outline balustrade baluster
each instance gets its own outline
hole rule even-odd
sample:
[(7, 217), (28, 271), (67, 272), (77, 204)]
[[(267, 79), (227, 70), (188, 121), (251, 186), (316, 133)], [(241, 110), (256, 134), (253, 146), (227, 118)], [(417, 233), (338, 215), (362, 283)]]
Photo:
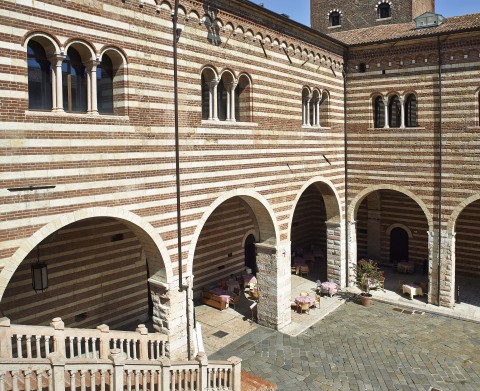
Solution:
[(11, 371), (12, 379), (12, 390), (14, 391), (18, 391), (18, 371)]
[(49, 391), (53, 391), (53, 370), (49, 369), (47, 370), (48, 382), (48, 389)]
[[(121, 347), (122, 352), (125, 352), (127, 356), (127, 359), (131, 359), (130, 350), (130, 341), (129, 339), (123, 340), (122, 338), (122, 349)], [(125, 349), (124, 347), (125, 344)]]
[(153, 341), (148, 341), (148, 347), (149, 355), (149, 359), (151, 360), (155, 359), (154, 354), (154, 352)]
[(36, 342), (35, 346), (36, 352), (36, 358), (42, 358), (41, 346), (40, 342), (41, 340), (41, 336), (36, 335), (35, 338), (35, 342)]
[(86, 370), (82, 369), (81, 371), (80, 369), (80, 383), (81, 391), (86, 391)]
[(69, 358), (73, 358), (74, 356), (74, 341), (73, 337), (69, 336), (68, 338), (69, 342)]
[(16, 343), (17, 347), (17, 357), (19, 358), (23, 358), (22, 345), (22, 335), (17, 335), (17, 339)]
[(70, 391), (74, 391), (76, 389), (75, 384), (75, 380), (76, 372), (75, 370), (71, 370), (69, 371), (70, 375)]
[(93, 337), (92, 340), (92, 356), (95, 360), (96, 359), (98, 358), (97, 349), (97, 342), (99, 339), (100, 338)]
[(106, 371), (102, 369), (100, 372), (100, 387), (101, 391), (105, 391), (106, 386), (105, 379), (105, 373)]
[(147, 371), (145, 370), (140, 371), (142, 372), (142, 385), (143, 391), (146, 391), (147, 389)]
[(95, 391), (96, 389), (96, 371), (92, 370), (90, 370), (90, 391)]
[(127, 370), (127, 391), (131, 391), (132, 379), (132, 372), (131, 370)]
[(50, 353), (50, 336), (45, 336), (45, 357), (47, 357)]
[(30, 369), (27, 369), (23, 371), (24, 379), (24, 385), (25, 391), (30, 391), (31, 389), (31, 375), (32, 373)]
[(5, 372), (1, 371), (0, 372), (0, 391), (5, 391)]
[[(159, 370), (156, 371), (157, 390), (158, 391), (164, 391), (162, 388), (162, 384), (161, 371)], [(164, 390), (166, 391), (168, 391), (168, 390)]]
[(43, 371), (39, 370), (36, 370), (36, 377), (37, 387), (37, 391), (42, 391), (43, 389)]
[(140, 387), (139, 386), (139, 372), (138, 370), (134, 370), (135, 382), (135, 391), (139, 391)]
[(171, 391), (175, 391), (176, 376), (176, 372), (175, 370), (171, 370), (170, 373), (171, 381), (170, 379), (171, 383)]
[(81, 354), (82, 350), (82, 342), (83, 338), (81, 337), (76, 337), (77, 354), (77, 355), (75, 356), (79, 358), (83, 356)]
[(149, 372), (150, 376), (150, 385), (149, 390), (151, 391), (155, 391), (155, 372), (154, 370), (150, 370)]
[(31, 340), (31, 335), (26, 335), (26, 346), (27, 358), (32, 358)]

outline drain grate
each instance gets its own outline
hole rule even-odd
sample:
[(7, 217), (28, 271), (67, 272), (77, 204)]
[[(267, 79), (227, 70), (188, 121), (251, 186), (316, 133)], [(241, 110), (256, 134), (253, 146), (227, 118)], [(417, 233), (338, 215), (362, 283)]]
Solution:
[(422, 315), (426, 313), (424, 311), (412, 310), (397, 308), (393, 308), (394, 311), (410, 315), (414, 314), (418, 315)]
[(215, 336), (219, 338), (222, 338), (228, 335), (230, 333), (228, 333), (220, 330), (216, 332), (211, 335)]

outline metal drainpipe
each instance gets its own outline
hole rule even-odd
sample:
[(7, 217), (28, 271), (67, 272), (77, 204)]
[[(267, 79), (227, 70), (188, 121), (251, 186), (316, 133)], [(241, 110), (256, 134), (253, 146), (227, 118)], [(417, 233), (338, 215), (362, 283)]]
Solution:
[(438, 268), (437, 291), (437, 305), (440, 306), (440, 298), (441, 294), (440, 290), (441, 278), (441, 254), (442, 214), (442, 161), (443, 157), (442, 140), (442, 75), (442, 54), (441, 47), (440, 36), (437, 36), (438, 50), (438, 58), (439, 96), (439, 191), (438, 214)]
[(348, 212), (348, 171), (347, 166), (348, 162), (347, 155), (348, 150), (347, 147), (347, 72), (348, 68), (349, 52), (347, 47), (345, 55), (343, 75), (344, 79), (344, 155), (345, 177), (345, 198), (345, 237), (346, 241), (345, 245), (345, 249), (346, 277), (346, 286), (349, 287), (349, 235)]
[(175, 139), (175, 163), (176, 185), (176, 209), (177, 231), (177, 254), (178, 258), (179, 290), (180, 292), (185, 291), (186, 307), (187, 333), (187, 345), (188, 359), (191, 360), (190, 333), (189, 304), (189, 287), (184, 285), (183, 280), (182, 244), (181, 214), (180, 179), (180, 167), (179, 144), (179, 112), (178, 108), (179, 104), (178, 99), (178, 78), (177, 47), (177, 43), (180, 36), (180, 32), (178, 29), (178, 16), (179, 0), (175, 0), (173, 16), (173, 65), (174, 99), (174, 117)]

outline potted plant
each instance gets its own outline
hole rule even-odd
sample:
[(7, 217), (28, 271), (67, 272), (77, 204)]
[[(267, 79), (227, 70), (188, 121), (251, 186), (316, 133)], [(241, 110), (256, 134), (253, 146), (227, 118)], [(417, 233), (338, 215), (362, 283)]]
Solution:
[(360, 295), (360, 300), (363, 306), (368, 306), (371, 304), (371, 299), (370, 288), (372, 285), (376, 285), (382, 276), (382, 272), (375, 261), (368, 259), (360, 259), (357, 263), (355, 268), (356, 276), (356, 285), (363, 291)]

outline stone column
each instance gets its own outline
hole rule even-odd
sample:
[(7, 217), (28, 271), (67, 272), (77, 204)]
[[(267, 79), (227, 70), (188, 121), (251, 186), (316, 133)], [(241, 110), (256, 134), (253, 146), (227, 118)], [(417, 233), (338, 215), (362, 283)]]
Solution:
[(217, 98), (217, 87), (219, 82), (220, 81), (215, 79), (208, 83), (209, 87), (209, 120), (218, 120)]
[(90, 61), (87, 66), (87, 96), (88, 94), (87, 100), (88, 104), (87, 105), (87, 111), (92, 114), (98, 114), (97, 97), (97, 76), (96, 78), (97, 67), (101, 62), (94, 60), (96, 61)]
[[(428, 302), (432, 304), (438, 305), (438, 289), (440, 289), (440, 306), (453, 307), (455, 302), (455, 233), (450, 234), (442, 230), (440, 254), (440, 263), (438, 253), (438, 230), (428, 232), (429, 264), (429, 283)], [(440, 268), (440, 287), (438, 286), (439, 266)]]
[(356, 221), (348, 221), (348, 238), (347, 242), (348, 250), (348, 285), (351, 287), (356, 285), (356, 280), (354, 270), (354, 266), (357, 262), (357, 238)]
[(290, 296), (291, 296), (291, 274), (290, 270), (291, 260), (290, 242), (283, 242), (276, 247), (272, 245), (264, 243), (256, 243), (257, 261), (257, 266), (258, 270), (257, 275), (259, 298), (257, 309), (258, 317), (258, 321), (261, 325), (278, 330), (287, 325), (291, 322)]
[(310, 106), (311, 96), (309, 96), (306, 100), (306, 112), (305, 125), (310, 126), (311, 126), (310, 121)]
[[(184, 291), (180, 292), (178, 287), (170, 287), (166, 284), (153, 278), (149, 278), (153, 307), (153, 326), (156, 331), (170, 336), (170, 344), (168, 350), (171, 359), (173, 360), (185, 358), (188, 352), (186, 307), (187, 295)], [(193, 302), (189, 293), (188, 297), (189, 303), (189, 307), (193, 309)]]
[(383, 98), (384, 105), (385, 121), (384, 128), (389, 128), (389, 121), (388, 104), (388, 98)]
[(345, 286), (346, 276), (346, 269), (344, 252), (343, 250), (345, 242), (345, 228), (344, 223), (330, 222), (326, 221), (326, 228), (327, 250), (327, 279), (336, 283), (342, 288)]
[(235, 90), (237, 83), (233, 82), (229, 87), (230, 87), (230, 121), (236, 121), (235, 110)]
[(376, 209), (368, 209), (367, 232), (367, 249), (369, 257), (374, 260), (379, 261), (381, 256), (381, 211)]
[(316, 102), (316, 108), (315, 125), (317, 126), (321, 126), (320, 119), (320, 97)]
[(400, 128), (405, 128), (405, 110), (404, 101), (404, 97), (400, 97), (399, 99), (401, 107), (401, 121)]
[[(52, 106), (53, 111), (57, 111), (64, 112), (63, 103), (63, 91), (62, 68), (63, 60), (65, 59), (65, 55), (55, 55), (51, 61), (53, 68), (54, 79), (52, 79)], [(55, 89), (53, 92), (53, 87)]]

